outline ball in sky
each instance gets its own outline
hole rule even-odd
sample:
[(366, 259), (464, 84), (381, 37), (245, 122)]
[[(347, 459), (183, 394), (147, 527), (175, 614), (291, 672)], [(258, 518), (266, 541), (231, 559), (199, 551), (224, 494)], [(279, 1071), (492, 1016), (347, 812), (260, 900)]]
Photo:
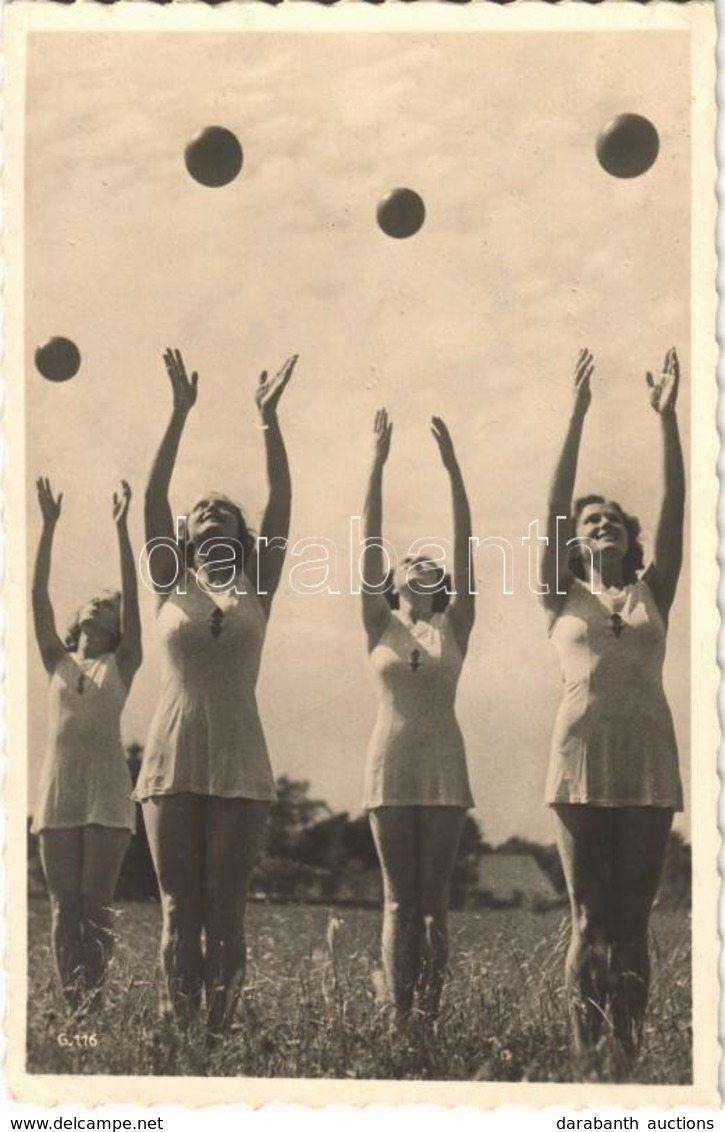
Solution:
[(81, 360), (79, 349), (73, 341), (64, 337), (52, 337), (35, 350), (35, 365), (43, 377), (52, 382), (64, 382), (74, 377), (80, 368)]
[(599, 133), (596, 144), (596, 155), (604, 171), (617, 178), (633, 178), (642, 175), (654, 164), (659, 152), (659, 135), (653, 123), (647, 118), (635, 113), (623, 113), (609, 121)]
[(241, 170), (243, 161), (243, 152), (240, 142), (233, 132), (221, 126), (208, 126), (195, 135), (188, 143), (185, 149), (185, 164), (190, 175), (198, 182), (207, 187), (220, 187), (228, 184), (235, 179)]
[(425, 205), (419, 194), (410, 188), (394, 188), (380, 202), (377, 209), (377, 220), (380, 227), (385, 234), (393, 238), (400, 239), (408, 238), (418, 232), (425, 220)]

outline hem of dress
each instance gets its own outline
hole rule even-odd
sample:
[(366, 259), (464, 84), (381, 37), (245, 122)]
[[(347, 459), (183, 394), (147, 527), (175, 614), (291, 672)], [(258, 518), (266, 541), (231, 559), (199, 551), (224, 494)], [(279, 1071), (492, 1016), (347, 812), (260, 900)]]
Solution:
[(48, 821), (37, 825), (34, 821), (29, 829), (32, 834), (38, 834), (44, 830), (53, 829), (58, 830), (84, 828), (91, 825), (114, 829), (124, 829), (133, 834), (136, 832), (136, 826), (135, 819), (132, 826), (128, 821), (120, 822), (114, 822), (85, 819), (81, 821), (58, 822)]
[(567, 797), (565, 798), (546, 798), (544, 804), (548, 806), (563, 805), (589, 805), (604, 808), (635, 807), (645, 807), (670, 809), (676, 812), (684, 812), (684, 806), (682, 800), (645, 800), (641, 798), (625, 799), (601, 799), (589, 797)]
[(422, 799), (389, 799), (384, 801), (368, 802), (363, 802), (363, 808), (367, 811), (387, 806), (445, 806), (453, 808), (468, 809), (475, 808), (475, 801), (456, 801), (432, 799), (428, 798)]
[(237, 790), (231, 791), (214, 791), (203, 788), (189, 786), (160, 789), (152, 789), (138, 793), (134, 791), (131, 796), (134, 801), (141, 803), (155, 798), (185, 793), (190, 793), (205, 797), (229, 798), (230, 799), (237, 798), (256, 801), (274, 802), (277, 798), (277, 794), (257, 794)]

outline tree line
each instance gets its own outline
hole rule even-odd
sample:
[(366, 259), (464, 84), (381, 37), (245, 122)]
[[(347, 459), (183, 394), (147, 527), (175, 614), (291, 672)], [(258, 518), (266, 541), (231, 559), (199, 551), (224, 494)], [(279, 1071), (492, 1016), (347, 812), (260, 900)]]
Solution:
[[(277, 798), (271, 809), (265, 845), (252, 880), (252, 892), (258, 896), (282, 900), (312, 900), (376, 905), (379, 901), (379, 873), (377, 857), (366, 814), (352, 817), (346, 812), (334, 812), (326, 801), (310, 795), (310, 783), (283, 775), (277, 779)], [(553, 901), (564, 902), (566, 885), (556, 847), (513, 836), (496, 848), (486, 842), (477, 820), (469, 813), (466, 817), (452, 880), (451, 907), (457, 910), (481, 901), (481, 873), (485, 874), (486, 854), (530, 857), (548, 880)], [(157, 899), (158, 890), (139, 805), (136, 831), (126, 858), (117, 890), (117, 898), (133, 900)], [(689, 907), (691, 880), (691, 848), (677, 832), (671, 833), (663, 874), (660, 903)], [(28, 835), (28, 856), (31, 890), (42, 887), (42, 875), (37, 857), (37, 839)], [(135, 742), (127, 747), (128, 764), (134, 784), (138, 775), (143, 748)]]

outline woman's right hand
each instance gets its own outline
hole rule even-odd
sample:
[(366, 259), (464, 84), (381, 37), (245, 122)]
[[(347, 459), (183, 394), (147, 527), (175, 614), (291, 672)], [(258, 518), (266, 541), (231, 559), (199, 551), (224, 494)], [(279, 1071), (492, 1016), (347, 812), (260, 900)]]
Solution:
[(164, 354), (164, 360), (169, 378), (172, 383), (174, 411), (186, 415), (195, 403), (197, 395), (198, 374), (194, 371), (188, 378), (181, 352), (177, 349), (167, 349)]
[(375, 417), (373, 433), (373, 451), (374, 463), (381, 467), (385, 464), (389, 454), (393, 426), (388, 417), (387, 410), (383, 408), (378, 410)]
[(112, 508), (113, 520), (116, 526), (125, 526), (127, 520), (127, 516), (132, 494), (130, 486), (127, 481), (121, 479), (121, 490), (113, 493), (113, 501)]
[(53, 528), (59, 519), (61, 511), (62, 491), (55, 499), (48, 478), (39, 477), (36, 482), (37, 493), (44, 524), (48, 528)]
[(651, 372), (647, 372), (646, 378), (650, 393), (650, 402), (655, 411), (663, 417), (674, 414), (676, 406), (680, 374), (680, 368), (676, 350), (673, 346), (666, 354), (661, 375), (656, 381)]
[(594, 369), (594, 362), (592, 353), (585, 347), (580, 350), (576, 366), (574, 384), (574, 398), (575, 404), (582, 412), (586, 412), (590, 405), (592, 396), (590, 382)]

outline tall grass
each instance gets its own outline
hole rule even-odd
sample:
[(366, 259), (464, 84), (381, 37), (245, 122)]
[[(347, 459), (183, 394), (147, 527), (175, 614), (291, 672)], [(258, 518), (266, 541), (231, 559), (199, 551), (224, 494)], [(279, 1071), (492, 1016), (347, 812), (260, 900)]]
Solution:
[[(380, 917), (374, 911), (252, 905), (248, 914), (249, 968), (238, 1023), (228, 1037), (211, 1045), (202, 1026), (186, 1035), (157, 1019), (159, 906), (122, 904), (116, 915), (116, 950), (102, 1007), (82, 1022), (70, 1020), (57, 987), (48, 946), (48, 908), (43, 901), (31, 902), (27, 1071), (41, 1073), (453, 1080), (558, 1081), (615, 1079), (616, 1069), (606, 1049), (586, 1066), (571, 1063), (562, 970), (569, 926), (559, 913), (537, 914), (524, 911), (490, 911), (452, 914), (450, 974), (437, 1027), (413, 1022), (404, 1033), (391, 1033), (378, 962)], [(653, 985), (642, 1054), (632, 1079), (643, 1083), (680, 1084), (691, 1082), (690, 925), (683, 913), (657, 912), (653, 928)], [(64, 1043), (93, 1032), (96, 1046), (81, 1049)]]

